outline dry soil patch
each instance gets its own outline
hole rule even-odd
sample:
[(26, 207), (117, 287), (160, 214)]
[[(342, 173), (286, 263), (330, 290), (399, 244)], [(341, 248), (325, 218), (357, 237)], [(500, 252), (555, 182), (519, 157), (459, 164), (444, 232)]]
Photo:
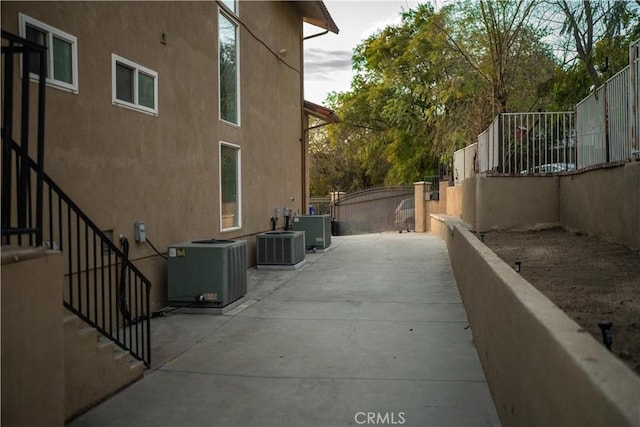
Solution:
[(613, 340), (612, 351), (640, 376), (640, 254), (621, 245), (560, 229), (552, 229), (531, 232), (493, 231), (484, 236), (485, 244), (507, 263), (515, 268), (516, 261), (521, 261), (521, 274), (526, 279), (602, 343), (602, 334), (598, 322), (613, 322)]

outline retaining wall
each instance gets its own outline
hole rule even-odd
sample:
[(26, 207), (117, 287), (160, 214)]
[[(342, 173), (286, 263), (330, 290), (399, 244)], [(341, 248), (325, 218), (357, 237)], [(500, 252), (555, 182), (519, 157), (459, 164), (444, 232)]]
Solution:
[[(487, 176), (482, 173), (466, 179), (458, 186), (445, 188), (446, 206), (433, 210), (426, 204), (426, 231), (430, 228), (429, 214), (444, 212), (454, 217), (462, 219), (477, 231), (488, 231), (492, 229), (535, 229), (553, 226), (559, 226), (623, 244), (635, 250), (640, 249), (640, 161), (551, 176)], [(416, 204), (417, 211), (422, 205)]]
[(616, 426), (640, 426), (640, 378), (548, 299), (499, 258), (469, 231), (469, 226), (458, 219), (441, 215), (431, 215), (431, 231), (446, 242), (451, 263), (473, 333), (474, 340), (502, 425), (535, 426), (545, 425)]

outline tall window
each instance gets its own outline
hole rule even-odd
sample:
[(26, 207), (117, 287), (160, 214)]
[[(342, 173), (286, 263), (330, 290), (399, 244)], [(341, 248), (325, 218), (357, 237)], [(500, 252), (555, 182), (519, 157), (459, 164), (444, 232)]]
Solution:
[(238, 31), (237, 24), (227, 17), (224, 13), (220, 12), (219, 15), (219, 81), (220, 119), (234, 124), (239, 125), (239, 98), (238, 75), (238, 42), (237, 37)]
[[(24, 14), (19, 14), (20, 34), (22, 37), (39, 44), (48, 47), (46, 63), (47, 77), (47, 83), (51, 86), (69, 90), (73, 92), (78, 92), (77, 53), (77, 41), (76, 37), (41, 22)], [(31, 75), (38, 74), (40, 65), (39, 56), (34, 54), (30, 59), (29, 64)]]
[(240, 147), (235, 145), (220, 142), (220, 187), (221, 209), (221, 230), (227, 230), (237, 229), (241, 227), (241, 195), (240, 162)]
[(234, 0), (222, 0), (222, 3), (232, 12), (236, 15), (237, 15), (236, 6), (236, 1)]
[(157, 94), (158, 90), (157, 73), (154, 71), (114, 54), (112, 54), (112, 100), (114, 104), (120, 105), (150, 113), (157, 114)]

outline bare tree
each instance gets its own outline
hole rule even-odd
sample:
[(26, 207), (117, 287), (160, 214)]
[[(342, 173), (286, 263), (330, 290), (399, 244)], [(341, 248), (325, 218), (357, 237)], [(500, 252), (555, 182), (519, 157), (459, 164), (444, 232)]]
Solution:
[[(603, 0), (589, 0), (577, 1), (557, 0), (555, 3), (563, 13), (565, 17), (562, 33), (572, 35), (577, 55), (584, 65), (595, 88), (601, 83), (599, 74), (594, 61), (594, 50), (596, 43), (606, 37), (612, 37), (618, 35), (624, 29), (626, 19), (629, 15), (630, 2)], [(640, 0), (636, 0), (636, 3), (640, 4)]]

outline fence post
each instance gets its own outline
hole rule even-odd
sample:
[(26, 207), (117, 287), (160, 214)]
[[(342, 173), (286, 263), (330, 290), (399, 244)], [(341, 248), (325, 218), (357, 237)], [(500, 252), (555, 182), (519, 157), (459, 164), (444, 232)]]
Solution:
[(415, 223), (415, 232), (424, 232), (428, 231), (427, 224), (427, 217), (428, 215), (426, 199), (426, 193), (430, 191), (431, 184), (424, 181), (414, 182), (414, 191), (415, 209), (414, 213)]
[(609, 113), (608, 90), (608, 82), (605, 82), (603, 86), (603, 102), (604, 116), (605, 150), (605, 162), (609, 164), (611, 157), (609, 123)]
[(496, 142), (498, 146), (498, 173), (504, 173), (504, 158), (503, 135), (503, 117), (501, 112), (497, 117), (498, 123), (497, 141), (495, 141), (496, 134), (494, 137), (495, 144)]

